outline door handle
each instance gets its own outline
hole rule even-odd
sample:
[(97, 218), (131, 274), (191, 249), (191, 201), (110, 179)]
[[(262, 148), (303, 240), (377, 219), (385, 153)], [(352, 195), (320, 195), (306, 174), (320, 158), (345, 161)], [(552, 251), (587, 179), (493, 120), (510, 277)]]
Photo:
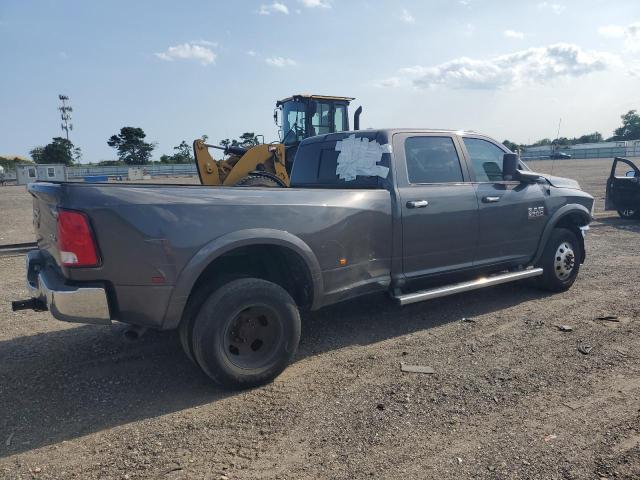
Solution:
[(428, 201), (426, 200), (418, 200), (414, 201), (408, 201), (406, 204), (407, 208), (424, 208), (428, 206)]
[(482, 198), (482, 201), (485, 203), (494, 203), (499, 202), (501, 197), (499, 196), (486, 196)]

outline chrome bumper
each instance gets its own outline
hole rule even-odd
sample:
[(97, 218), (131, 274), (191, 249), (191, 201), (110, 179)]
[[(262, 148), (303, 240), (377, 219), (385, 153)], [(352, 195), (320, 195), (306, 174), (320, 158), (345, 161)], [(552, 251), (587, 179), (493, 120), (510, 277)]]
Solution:
[(80, 287), (65, 284), (64, 280), (52, 267), (47, 267), (39, 250), (35, 250), (27, 253), (26, 257), (27, 269), (27, 286), (32, 297), (45, 305), (55, 318), (62, 321), (97, 324), (112, 324), (106, 292), (104, 288), (97, 286), (84, 286)]

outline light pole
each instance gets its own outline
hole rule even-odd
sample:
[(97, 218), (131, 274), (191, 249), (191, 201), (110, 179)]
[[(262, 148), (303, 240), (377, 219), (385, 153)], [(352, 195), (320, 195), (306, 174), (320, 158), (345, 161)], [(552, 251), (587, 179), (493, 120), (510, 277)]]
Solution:
[(73, 126), (71, 122), (71, 113), (73, 110), (71, 106), (67, 104), (69, 97), (60, 93), (58, 97), (63, 104), (57, 108), (61, 113), (61, 118), (62, 122), (61, 124), (61, 128), (66, 134), (66, 139), (69, 140), (69, 131), (73, 130)]

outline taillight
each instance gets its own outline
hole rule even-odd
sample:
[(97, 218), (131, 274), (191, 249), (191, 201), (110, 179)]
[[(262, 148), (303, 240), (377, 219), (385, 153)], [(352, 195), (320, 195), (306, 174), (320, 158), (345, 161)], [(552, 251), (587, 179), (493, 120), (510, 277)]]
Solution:
[(75, 267), (93, 267), (99, 265), (100, 260), (94, 238), (90, 228), (88, 217), (84, 213), (66, 210), (59, 210), (57, 221), (57, 243), (60, 253), (61, 261), (64, 266)]

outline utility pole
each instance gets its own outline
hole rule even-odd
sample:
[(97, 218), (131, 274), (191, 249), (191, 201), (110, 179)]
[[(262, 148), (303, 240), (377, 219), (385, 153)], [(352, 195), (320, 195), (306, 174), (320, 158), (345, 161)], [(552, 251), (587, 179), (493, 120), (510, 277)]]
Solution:
[(66, 139), (69, 140), (69, 131), (73, 130), (73, 126), (71, 122), (71, 113), (73, 110), (71, 106), (67, 104), (69, 97), (60, 93), (58, 97), (63, 104), (57, 108), (61, 113), (61, 118), (62, 122), (61, 124), (61, 128), (66, 134)]

